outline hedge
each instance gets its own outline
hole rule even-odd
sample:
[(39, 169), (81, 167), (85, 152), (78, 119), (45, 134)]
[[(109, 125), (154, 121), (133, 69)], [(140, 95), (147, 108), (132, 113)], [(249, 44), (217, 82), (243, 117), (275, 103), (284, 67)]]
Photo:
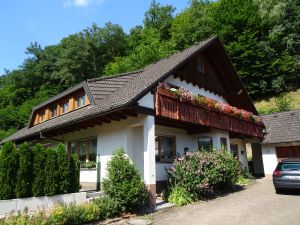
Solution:
[(0, 148), (0, 200), (29, 197), (35, 196), (36, 197), (45, 195), (49, 196), (79, 191), (79, 162), (76, 155), (72, 154), (68, 157), (63, 144), (58, 145), (56, 149), (49, 148), (45, 149), (42, 145), (38, 144), (32, 148), (27, 143), (23, 143), (19, 148), (16, 148), (13, 143), (9, 142), (4, 144), (2, 148)]

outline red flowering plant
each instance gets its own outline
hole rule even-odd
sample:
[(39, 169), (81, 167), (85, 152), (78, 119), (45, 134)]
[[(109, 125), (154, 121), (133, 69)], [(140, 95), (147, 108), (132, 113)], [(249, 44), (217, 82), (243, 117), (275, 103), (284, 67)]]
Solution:
[(228, 104), (209, 98), (204, 96), (196, 95), (186, 89), (179, 87), (172, 86), (166, 83), (159, 83), (159, 87), (170, 92), (171, 93), (177, 98), (181, 101), (189, 102), (193, 104), (202, 106), (202, 107), (217, 111), (232, 116), (245, 120), (259, 124), (262, 124), (262, 119), (258, 116), (257, 116), (250, 112), (231, 106)]

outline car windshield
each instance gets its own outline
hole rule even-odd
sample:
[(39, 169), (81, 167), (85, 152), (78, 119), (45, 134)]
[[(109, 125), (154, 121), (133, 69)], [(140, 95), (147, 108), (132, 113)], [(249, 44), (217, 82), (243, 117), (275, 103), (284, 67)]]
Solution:
[(286, 164), (281, 164), (281, 170), (300, 170), (300, 163), (298, 164), (294, 163), (296, 164), (292, 163), (288, 163)]

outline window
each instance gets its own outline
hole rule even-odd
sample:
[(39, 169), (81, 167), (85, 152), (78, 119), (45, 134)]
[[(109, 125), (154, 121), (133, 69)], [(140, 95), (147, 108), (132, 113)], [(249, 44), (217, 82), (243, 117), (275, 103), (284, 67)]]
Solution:
[(230, 147), (232, 155), (233, 153), (234, 158), (239, 159), (238, 146), (237, 144), (231, 144)]
[(227, 139), (225, 137), (221, 137), (220, 139), (221, 149), (227, 149)]
[(68, 102), (64, 102), (62, 105), (62, 113), (65, 113), (69, 111), (69, 102), (67, 101)]
[(57, 106), (55, 106), (57, 105), (53, 106), (50, 108), (50, 112), (51, 118), (58, 116), (57, 115)]
[(198, 140), (198, 149), (201, 150), (209, 151), (212, 150), (213, 146), (212, 137), (199, 137)]
[(46, 119), (45, 116), (45, 111), (41, 111), (39, 114), (40, 120), (40, 122), (42, 122)]
[(85, 95), (81, 96), (78, 96), (77, 99), (77, 108), (83, 107), (85, 104)]
[(96, 162), (97, 146), (97, 139), (95, 138), (91, 138), (83, 140), (71, 141), (69, 144), (69, 153), (75, 153), (78, 155), (81, 167), (85, 167), (84, 165), (87, 163), (94, 163), (95, 167), (96, 166)]
[(202, 60), (197, 60), (196, 70), (201, 73), (204, 73), (205, 71), (204, 64)]
[(175, 137), (173, 136), (156, 136), (155, 139), (155, 145), (156, 161), (163, 162), (172, 162), (176, 154), (176, 150)]

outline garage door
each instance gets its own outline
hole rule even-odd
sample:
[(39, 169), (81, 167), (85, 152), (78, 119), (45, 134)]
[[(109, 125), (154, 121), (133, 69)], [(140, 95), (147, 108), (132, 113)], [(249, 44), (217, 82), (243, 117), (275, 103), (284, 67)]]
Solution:
[(276, 152), (278, 160), (280, 160), (284, 158), (300, 158), (300, 146), (286, 146), (284, 147), (278, 147), (276, 148)]

